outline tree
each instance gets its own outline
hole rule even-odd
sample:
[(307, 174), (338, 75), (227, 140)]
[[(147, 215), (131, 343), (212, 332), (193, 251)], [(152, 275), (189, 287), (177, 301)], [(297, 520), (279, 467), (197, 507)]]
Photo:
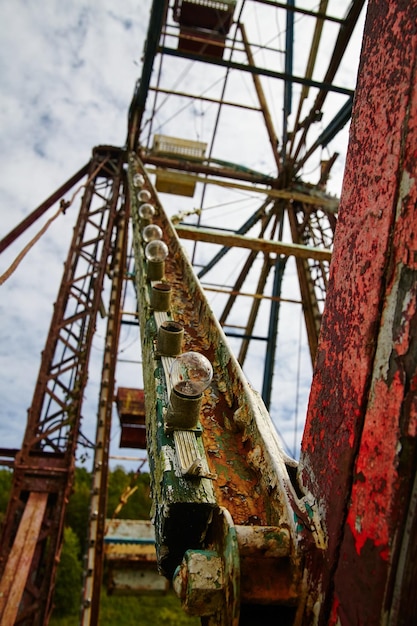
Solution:
[(54, 597), (55, 613), (61, 615), (77, 614), (80, 609), (82, 578), (82, 565), (79, 556), (80, 547), (77, 535), (69, 526), (64, 529), (64, 540), (57, 572), (56, 584)]
[(12, 479), (12, 472), (8, 469), (1, 469), (0, 472), (0, 527), (3, 521), (10, 495)]
[(91, 490), (91, 474), (83, 467), (76, 467), (75, 472), (75, 477), (73, 489), (67, 508), (66, 515), (66, 525), (71, 527), (77, 536), (79, 543), (79, 558), (81, 559), (85, 551), (88, 525), (90, 496)]
[[(138, 474), (131, 471), (128, 475), (122, 467), (118, 467), (109, 474), (108, 495), (107, 516), (111, 518), (118, 511), (116, 517), (124, 519), (149, 519), (151, 506), (149, 479), (149, 474)], [(136, 487), (135, 491), (132, 490)]]

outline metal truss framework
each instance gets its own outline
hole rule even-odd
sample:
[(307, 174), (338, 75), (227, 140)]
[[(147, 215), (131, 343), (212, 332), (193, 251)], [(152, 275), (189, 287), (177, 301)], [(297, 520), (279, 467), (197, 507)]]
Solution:
[(48, 335), (28, 419), (22, 447), (15, 460), (12, 494), (3, 531), (1, 550), (1, 584), (0, 615), (3, 623), (32, 624), (47, 624), (52, 608), (53, 585), (62, 538), (65, 510), (71, 490), (75, 463), (75, 454), (81, 423), (82, 398), (88, 375), (89, 355), (101, 298), (103, 281), (114, 246), (114, 226), (122, 201), (121, 187), (123, 180), (123, 151), (116, 149), (96, 148), (87, 171), (88, 177)]
[[(157, 219), (165, 227), (173, 258), (166, 263), (177, 292), (172, 310), (188, 327), (188, 342), (212, 358), (216, 375), (212, 394), (206, 394), (201, 417), (203, 429), (164, 429), (169, 393), (168, 359), (154, 350), (158, 328), (168, 315), (155, 314), (149, 302), (150, 281), (146, 273), (136, 200), (128, 197), (134, 207), (136, 276), (145, 345), (148, 427), (160, 562), (169, 576), (175, 574), (175, 586), (187, 610), (202, 616), (202, 624), (249, 625), (261, 622), (297, 624), (335, 624), (342, 620), (381, 621), (405, 625), (415, 619), (416, 449), (416, 186), (415, 159), (416, 127), (416, 7), (386, 0), (371, 4), (353, 133), (355, 149), (348, 160), (348, 173), (320, 343), (316, 344), (321, 299), (327, 288), (327, 247), (331, 242), (336, 220), (328, 198), (303, 184), (298, 198), (293, 174), (317, 142), (297, 161), (310, 119), (285, 136), (293, 157), (289, 174), (287, 159), (279, 155), (275, 182), (256, 179), (266, 187), (267, 200), (253, 217), (260, 233), (246, 261), (249, 265), (258, 245), (266, 251), (256, 294), (261, 297), (268, 272), (274, 269), (269, 338), (274, 336), (283, 268), (291, 249), (274, 250), (274, 244), (287, 245), (278, 238), (284, 212), (288, 214), (302, 297), (310, 317), (309, 343), (317, 363), (299, 466), (283, 454), (264, 405), (248, 385), (208, 307), (156, 195)], [(97, 147), (87, 171), (88, 179), (49, 333), (21, 451), (16, 456), (13, 489), (2, 541), (0, 612), (3, 623), (40, 624), (48, 622), (66, 504), (70, 492), (92, 336), (109, 259), (115, 257), (108, 339), (115, 335), (104, 358), (96, 447), (103, 446), (103, 464), (95, 475), (99, 516), (103, 516), (108, 420), (117, 325), (113, 327), (117, 314), (127, 215), (123, 149)], [(151, 88), (145, 81), (135, 95), (130, 112), (130, 187), (134, 168), (141, 169), (140, 155), (148, 163), (154, 158), (138, 141), (144, 96)], [(340, 36), (322, 88), (307, 79), (302, 84), (320, 89), (315, 101), (319, 111), (361, 3), (352, 1), (346, 20), (340, 20)], [(154, 2), (144, 74), (149, 73), (168, 4)], [(202, 561), (203, 583), (210, 561), (214, 562), (221, 594), (209, 594), (207, 603), (199, 603), (202, 581), (189, 576)], [(268, 573), (276, 584), (273, 591), (256, 583), (269, 549)], [(239, 354), (242, 362), (256, 312), (256, 297)], [(171, 160), (163, 167), (199, 173), (198, 165)], [(389, 136), (395, 160), (391, 171), (383, 168)], [(380, 44), (397, 53), (389, 62), (374, 53)], [(345, 120), (347, 105), (326, 131), (326, 137)], [(231, 291), (228, 308), (243, 285), (243, 270)], [(219, 257), (234, 245), (221, 232)], [(100, 575), (100, 545), (90, 561)], [(296, 82), (288, 63), (284, 82)], [(98, 623), (97, 605), (86, 622)], [(376, 117), (370, 102), (378, 102), (382, 109)], [(247, 223), (233, 237), (246, 235)], [(283, 8), (293, 4), (261, 2)], [(378, 158), (384, 176), (374, 169)], [(378, 74), (382, 83), (368, 80)], [(103, 536), (98, 523), (97, 542)]]
[[(292, 244), (331, 249), (337, 214), (337, 199), (325, 194), (326, 184), (338, 153), (321, 163), (321, 174), (314, 184), (302, 182), (302, 173), (306, 163), (311, 163), (347, 123), (352, 109), (353, 91), (337, 84), (335, 78), (363, 8), (364, 0), (347, 3), (344, 17), (335, 17), (327, 12), (328, 1), (322, 1), (317, 11), (296, 7), (295, 3), (253, 2), (248, 0), (235, 7), (232, 1), (223, 4), (216, 17), (208, 17), (210, 2), (203, 11), (198, 2), (153, 2), (141, 77), (134, 94), (129, 113), (128, 145), (132, 149), (139, 149), (142, 160), (156, 176), (163, 170), (179, 176), (191, 176), (203, 185), (202, 197), (206, 196), (205, 187), (212, 185), (263, 192), (267, 199), (233, 232), (254, 243), (255, 239), (283, 242), (289, 236)], [(273, 380), (276, 361), (280, 310), (283, 300), (282, 286), (288, 255), (264, 250), (262, 260), (254, 245), (245, 260), (242, 254), (237, 275), (230, 286), (210, 283), (210, 277), (224, 274), (233, 244), (225, 245), (208, 261), (206, 252), (202, 268), (197, 267), (196, 249), (205, 240), (204, 203), (195, 230), (186, 232), (180, 223), (178, 234), (194, 240), (193, 257), (199, 277), (208, 290), (217, 288), (230, 294), (218, 316), (228, 336), (239, 342), (239, 361), (243, 367), (252, 343), (264, 344), (264, 364), (262, 396), (269, 408), (273, 399)], [(212, 130), (206, 133), (209, 138), (209, 156), (203, 160), (158, 150), (150, 144), (154, 113), (160, 113), (167, 102), (181, 110), (199, 102), (218, 107)], [(266, 176), (239, 166), (239, 144), (235, 164), (213, 158), (213, 148), (222, 116), (230, 115), (232, 109), (249, 115), (239, 123), (243, 129), (252, 121), (255, 110), (263, 121), (267, 138), (264, 153), (270, 153), (275, 174)], [(296, 268), (311, 359), (314, 363), (329, 271), (329, 260), (315, 260), (307, 255), (302, 259), (296, 254)], [(174, 60), (183, 63), (175, 69), (178, 75), (190, 60), (207, 72), (214, 66), (224, 71), (221, 97), (209, 98), (205, 94), (174, 89), (165, 78)], [(285, 23), (286, 42), (284, 51), (256, 37), (253, 27), (248, 34), (245, 22), (246, 13), (253, 7), (252, 22), (257, 11), (267, 8), (275, 11), (275, 18)], [(310, 20), (314, 25), (305, 74), (300, 76), (294, 70), (295, 57), (294, 40), (299, 18)], [(231, 76), (249, 77), (253, 91), (252, 106), (223, 96)], [(317, 57), (322, 35), (327, 24), (331, 24), (337, 31), (322, 80), (315, 80)], [(274, 105), (267, 93), (269, 78), (282, 85), (283, 111), (281, 130), (277, 129), (271, 112)], [(343, 103), (338, 113), (326, 121), (321, 133), (314, 131), (324, 112), (330, 94), (341, 96)], [(260, 314), (261, 302), (270, 301), (269, 318), (262, 335), (255, 330)], [(210, 242), (222, 245), (228, 234), (219, 227)], [(277, 56), (265, 59), (262, 65), (257, 60), (262, 50)], [(241, 303), (252, 297), (251, 309), (244, 315)], [(275, 71), (282, 60), (284, 72)], [(247, 276), (257, 274), (251, 283)], [(294, 104), (297, 96), (298, 103), (297, 113)], [(169, 127), (175, 129), (175, 124), (171, 120)], [(180, 137), (181, 130), (172, 132)]]

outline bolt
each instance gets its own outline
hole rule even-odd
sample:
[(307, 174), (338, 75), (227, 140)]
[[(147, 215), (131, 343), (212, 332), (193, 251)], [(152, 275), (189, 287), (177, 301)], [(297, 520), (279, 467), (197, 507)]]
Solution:
[(185, 554), (182, 562), (174, 574), (173, 587), (177, 595), (181, 600), (184, 610), (191, 615), (210, 616), (221, 610), (224, 600), (224, 579), (222, 559), (215, 551), (188, 550)]

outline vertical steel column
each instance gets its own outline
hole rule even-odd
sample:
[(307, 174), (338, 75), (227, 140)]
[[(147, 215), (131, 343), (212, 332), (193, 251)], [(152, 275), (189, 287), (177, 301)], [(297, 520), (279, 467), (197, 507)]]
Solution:
[[(294, 12), (288, 9), (286, 17), (285, 71), (285, 73), (288, 77), (284, 82), (284, 96), (283, 119), (283, 141), (282, 150), (283, 160), (286, 160), (288, 133), (288, 119), (292, 109), (292, 82), (290, 78), (293, 73), (293, 56), (294, 34)], [(288, 7), (293, 8), (295, 3), (294, 0), (287, 0)]]
[(152, 4), (151, 12), (145, 47), (141, 81), (137, 84), (133, 98), (129, 109), (127, 145), (131, 150), (136, 148), (139, 138), (140, 130), (151, 78), (154, 60), (158, 50), (159, 40), (167, 10), (167, 0), (154, 0)]
[(267, 408), (270, 408), (272, 389), (272, 384), (276, 351), (278, 331), (278, 325), (280, 305), (279, 297), (281, 293), (282, 282), (285, 268), (288, 257), (283, 256), (279, 256), (275, 262), (272, 295), (275, 299), (271, 300), (271, 305), (268, 329), (268, 339), (265, 360), (262, 393), (262, 397)]
[(102, 369), (102, 378), (100, 391), (94, 456), (92, 493), (90, 503), (90, 513), (88, 542), (84, 575), (83, 602), (81, 624), (86, 625), (95, 625), (99, 623), (99, 606), (103, 572), (104, 550), (103, 544), (105, 529), (107, 498), (109, 451), (113, 403), (114, 399), (115, 375), (120, 332), (121, 314), (121, 298), (125, 275), (127, 251), (129, 208), (127, 203), (119, 212), (116, 226), (117, 230), (111, 269), (112, 281), (108, 311), (108, 319)]
[[(316, 294), (314, 288), (312, 277), (308, 260), (296, 257), (296, 265), (302, 301), (308, 341), (312, 363), (314, 364), (321, 322), (321, 315)], [(300, 243), (304, 231), (300, 232), (302, 229), (298, 223), (296, 213), (296, 209), (292, 204), (288, 208), (288, 214), (293, 243)]]
[(305, 577), (308, 591), (303, 616), (304, 624), (383, 624), (402, 625), (416, 623), (417, 603), (415, 591), (417, 530), (416, 493), (417, 437), (417, 102), (417, 3), (394, 0), (370, 0), (368, 10), (345, 176), (328, 291), (303, 443), (299, 474), (302, 484), (316, 497), (327, 535), (327, 547), (307, 555)]

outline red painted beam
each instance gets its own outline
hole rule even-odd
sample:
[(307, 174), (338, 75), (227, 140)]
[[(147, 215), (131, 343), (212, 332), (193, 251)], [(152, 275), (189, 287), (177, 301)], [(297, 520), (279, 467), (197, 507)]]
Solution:
[(416, 71), (417, 51), (417, 2), (405, 0), (370, 0), (368, 9), (345, 175), (329, 284), (302, 448), (299, 476), (301, 482), (316, 498), (328, 538), (327, 548), (307, 556), (305, 571), (309, 590), (303, 622), (310, 625), (314, 612), (319, 624), (379, 624), (389, 616), (393, 624), (416, 623), (416, 602), (412, 587), (416, 578), (416, 559), (411, 556), (417, 539), (415, 476), (417, 445), (417, 91)]

